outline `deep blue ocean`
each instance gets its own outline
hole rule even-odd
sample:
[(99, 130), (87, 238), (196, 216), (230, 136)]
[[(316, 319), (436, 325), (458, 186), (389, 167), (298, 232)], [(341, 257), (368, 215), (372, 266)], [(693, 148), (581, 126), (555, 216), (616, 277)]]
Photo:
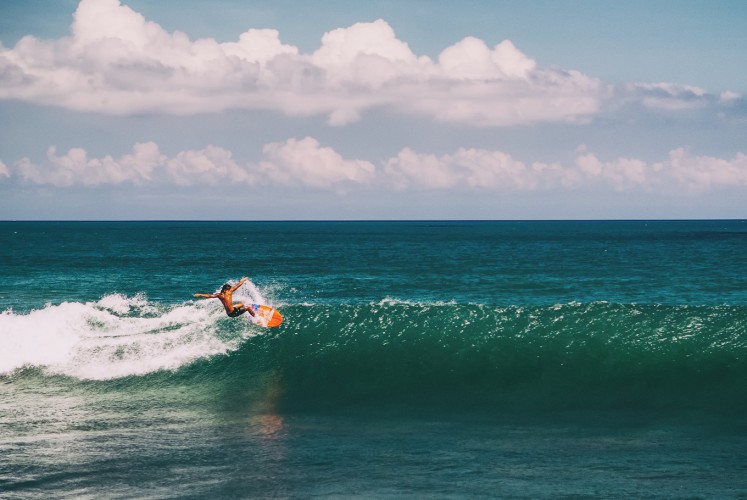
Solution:
[[(747, 221), (411, 222), (0, 222), (0, 498), (747, 498)], [(246, 275), (251, 279), (233, 295), (235, 300), (270, 304), (282, 312), (285, 322), (276, 329), (261, 328), (244, 317), (228, 318), (217, 300), (194, 299), (193, 293), (212, 293)]]

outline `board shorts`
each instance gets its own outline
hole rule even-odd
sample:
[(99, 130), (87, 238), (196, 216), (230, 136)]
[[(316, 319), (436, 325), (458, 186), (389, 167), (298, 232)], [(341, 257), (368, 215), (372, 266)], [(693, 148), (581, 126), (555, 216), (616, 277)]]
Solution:
[(235, 308), (234, 309), (231, 313), (227, 313), (229, 317), (233, 318), (239, 316), (248, 311), (248, 309), (246, 306), (242, 305), (242, 306)]

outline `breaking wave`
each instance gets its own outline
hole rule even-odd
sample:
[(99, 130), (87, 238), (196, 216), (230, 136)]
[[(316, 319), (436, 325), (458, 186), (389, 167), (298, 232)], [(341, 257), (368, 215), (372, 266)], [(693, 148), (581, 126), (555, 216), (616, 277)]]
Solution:
[(176, 305), (153, 304), (141, 297), (110, 295), (95, 303), (65, 303), (18, 315), (9, 310), (0, 315), (3, 344), (11, 346), (0, 357), (0, 374), (23, 376), (23, 368), (38, 367), (46, 375), (98, 380), (126, 378), (134, 389), (143, 384), (174, 382), (218, 386), (232, 394), (246, 394), (249, 387), (261, 393), (271, 383), (276, 405), (288, 409), (366, 405), (408, 404), (468, 408), (572, 409), (577, 408), (662, 408), (747, 412), (747, 306), (679, 306), (596, 303), (572, 303), (530, 307), (448, 303), (423, 303), (395, 300), (338, 306), (299, 304), (282, 306), (285, 324), (269, 331), (244, 320), (227, 318), (214, 302), (192, 302)]

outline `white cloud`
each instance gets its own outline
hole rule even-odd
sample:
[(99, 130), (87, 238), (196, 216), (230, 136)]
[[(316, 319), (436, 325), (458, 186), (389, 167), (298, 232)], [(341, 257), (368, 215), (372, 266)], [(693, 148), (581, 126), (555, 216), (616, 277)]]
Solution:
[(377, 89), (397, 78), (407, 76), (416, 76), (431, 64), (427, 57), (417, 58), (406, 43), (397, 39), (393, 30), (384, 20), (378, 20), (372, 23), (358, 23), (348, 28), (336, 29), (322, 36), (322, 46), (310, 56), (310, 61), (313, 65), (326, 71), (327, 83), (333, 87), (343, 86), (347, 84), (363, 85), (373, 89)]
[(73, 148), (63, 155), (57, 155), (55, 147), (49, 147), (46, 164), (36, 164), (26, 157), (16, 162), (13, 173), (22, 181), (35, 184), (48, 184), (63, 187), (76, 185), (91, 186), (130, 184), (139, 185), (158, 183), (174, 183), (178, 185), (212, 185), (228, 182), (238, 182), (247, 183), (252, 181), (248, 171), (234, 162), (229, 151), (210, 145), (201, 150), (180, 152), (172, 159), (160, 153), (158, 146), (152, 142), (134, 144), (132, 153), (116, 158), (109, 156), (101, 158), (89, 158), (87, 152), (81, 148)]
[(479, 149), (468, 149), (460, 148), (455, 154), (438, 156), (426, 154), (419, 154), (407, 147), (395, 157), (388, 160), (385, 165), (385, 172), (391, 182), (397, 189), (442, 189), (463, 188), (500, 191), (515, 190), (525, 191), (529, 190), (573, 187), (579, 183), (579, 177), (574, 170), (566, 170), (558, 163), (549, 164), (537, 162), (528, 164), (514, 159), (504, 152)]
[(336, 29), (323, 35), (319, 49), (310, 54), (301, 54), (295, 46), (283, 44), (276, 29), (248, 30), (236, 42), (220, 43), (211, 38), (191, 40), (182, 32), (170, 33), (117, 0), (81, 0), (68, 37), (46, 42), (27, 35), (11, 49), (0, 46), (0, 99), (16, 99), (77, 110), (116, 114), (151, 113), (184, 114), (219, 111), (231, 108), (276, 110), (292, 116), (326, 114), (331, 125), (343, 125), (359, 119), (364, 111), (377, 107), (446, 121), (480, 125), (506, 125), (550, 121), (576, 121), (586, 119), (600, 110), (600, 102), (609, 90), (597, 80), (577, 72), (541, 68), (506, 39), (491, 49), (482, 41), (470, 36), (443, 50), (436, 61), (413, 53), (407, 43), (397, 38), (391, 26), (382, 20)]
[(720, 94), (719, 97), (720, 102), (725, 103), (730, 103), (738, 100), (744, 97), (740, 94), (732, 91), (725, 91)]
[(117, 160), (108, 155), (101, 159), (93, 158), (89, 159), (86, 151), (81, 148), (72, 148), (65, 154), (58, 157), (55, 147), (50, 147), (47, 154), (48, 163), (41, 165), (37, 165), (27, 158), (20, 159), (15, 166), (16, 173), (22, 180), (37, 184), (50, 184), (58, 186), (84, 185), (91, 186), (126, 183), (141, 184), (151, 181), (154, 169), (163, 162), (163, 156), (159, 154), (157, 146), (153, 143), (137, 144), (133, 148), (133, 154), (123, 156)]
[(701, 192), (715, 187), (732, 186), (747, 187), (747, 155), (739, 152), (733, 160), (727, 160), (704, 156), (691, 156), (683, 147), (670, 151), (668, 161), (653, 165), (654, 169), (666, 179), (672, 179), (675, 184), (691, 192)]
[[(282, 44), (280, 40), (278, 31), (271, 29), (252, 29), (240, 35), (239, 43), (226, 43), (219, 45), (228, 56), (235, 56), (240, 59), (246, 61), (264, 64), (281, 55), (298, 55), (298, 50), (296, 47)], [(210, 41), (204, 41), (201, 43), (210, 43)]]
[(672, 111), (685, 111), (703, 108), (707, 105), (717, 103), (719, 98), (710, 94), (706, 90), (699, 87), (669, 83), (639, 83), (625, 85), (623, 91), (627, 96), (628, 100), (641, 103), (645, 107), (653, 110)]
[(705, 156), (691, 156), (683, 147), (670, 151), (667, 160), (654, 163), (647, 163), (641, 160), (621, 158), (612, 161), (602, 162), (593, 153), (579, 155), (576, 162), (577, 166), (591, 178), (599, 181), (619, 191), (641, 188), (647, 191), (660, 192), (684, 191), (690, 193), (699, 193), (713, 188), (732, 187), (742, 188), (747, 187), (747, 156), (739, 152), (732, 160), (728, 160)]
[(228, 182), (233, 183), (251, 183), (251, 176), (247, 170), (233, 161), (231, 152), (219, 147), (209, 145), (200, 151), (184, 151), (177, 154), (175, 158), (166, 160), (164, 166), (169, 178), (180, 185), (214, 185)]
[(621, 158), (610, 162), (601, 162), (594, 153), (587, 153), (579, 156), (576, 160), (576, 165), (587, 179), (592, 180), (598, 180), (618, 191), (639, 187), (646, 187), (648, 181), (650, 176), (650, 167), (642, 160)]
[(446, 49), (439, 56), (439, 64), (445, 76), (450, 76), (457, 79), (468, 80), (499, 80), (507, 78), (526, 79), (536, 67), (536, 63), (518, 50), (508, 39), (495, 46), (492, 50), (488, 48), (484, 41), (473, 37), (466, 37), (465, 39)]
[(314, 139), (308, 137), (302, 140), (290, 139), (282, 143), (269, 143), (263, 149), (263, 158), (255, 164), (240, 165), (234, 160), (230, 151), (210, 144), (203, 149), (182, 151), (170, 158), (160, 153), (158, 145), (152, 142), (135, 144), (132, 153), (116, 158), (108, 155), (102, 158), (91, 158), (83, 148), (72, 148), (66, 154), (58, 155), (55, 147), (49, 147), (46, 163), (37, 164), (26, 158), (17, 161), (12, 169), (0, 162), (0, 177), (17, 178), (22, 182), (63, 187), (78, 185), (89, 186), (116, 185), (173, 184), (181, 186), (204, 186), (228, 184), (300, 186), (329, 189), (372, 183), (376, 169), (371, 162), (360, 160), (346, 160), (331, 148), (323, 147)]
[(49, 148), (46, 162), (37, 164), (25, 157), (9, 167), (0, 161), (0, 180), (64, 187), (79, 185), (93, 187), (105, 185), (216, 186), (224, 185), (273, 186), (308, 188), (344, 193), (356, 188), (368, 188), (380, 191), (468, 191), (517, 192), (570, 190), (590, 188), (602, 191), (697, 194), (720, 188), (747, 189), (747, 155), (738, 152), (733, 159), (691, 155), (685, 148), (672, 149), (664, 161), (650, 162), (633, 158), (602, 159), (582, 146), (572, 164), (521, 161), (502, 151), (460, 148), (452, 154), (437, 155), (417, 152), (405, 147), (395, 156), (383, 161), (378, 169), (372, 162), (361, 159), (346, 159), (332, 148), (323, 146), (313, 137), (265, 144), (259, 161), (242, 164), (234, 160), (231, 151), (210, 144), (203, 149), (182, 151), (171, 157), (165, 156), (153, 142), (135, 144), (131, 153), (118, 157), (91, 158), (83, 148), (74, 148), (59, 156), (53, 146)]
[(671, 151), (667, 160), (653, 163), (631, 158), (620, 158), (604, 162), (594, 154), (581, 149), (574, 165), (564, 166), (559, 163), (524, 163), (503, 152), (477, 149), (459, 149), (455, 154), (438, 156), (418, 153), (407, 148), (385, 163), (384, 172), (392, 186), (398, 189), (475, 189), (501, 191), (524, 191), (570, 189), (588, 187), (621, 191), (674, 192), (700, 193), (711, 189), (731, 187), (747, 188), (747, 156), (740, 152), (732, 160), (690, 155), (682, 148)]
[(442, 157), (426, 154), (420, 154), (406, 147), (394, 158), (388, 160), (385, 164), (385, 171), (389, 180), (396, 188), (403, 189), (418, 187), (429, 189), (446, 189), (453, 188), (457, 183), (449, 163)]
[(402, 150), (398, 156), (387, 161), (385, 168), (387, 174), (396, 187), (401, 189), (406, 188), (445, 189), (461, 187), (494, 190), (532, 190), (544, 185), (558, 187), (568, 185), (563, 178), (565, 171), (557, 164), (536, 163), (528, 164), (515, 160), (509, 155), (500, 151), (460, 148), (455, 154), (439, 156), (419, 154), (409, 149)]
[(263, 159), (258, 165), (258, 174), (264, 183), (294, 186), (307, 186), (315, 188), (329, 188), (335, 186), (355, 184), (367, 184), (373, 180), (375, 173), (375, 168), (373, 164), (367, 161), (359, 160), (346, 160), (331, 148), (327, 147), (321, 147), (318, 141), (309, 137), (300, 140), (290, 139), (283, 143), (269, 143), (263, 149)]

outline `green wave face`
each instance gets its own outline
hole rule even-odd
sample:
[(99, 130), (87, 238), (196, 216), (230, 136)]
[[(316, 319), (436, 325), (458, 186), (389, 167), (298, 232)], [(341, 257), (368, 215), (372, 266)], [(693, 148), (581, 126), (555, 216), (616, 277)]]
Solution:
[(744, 412), (747, 408), (747, 307), (643, 306), (600, 303), (559, 305), (543, 307), (491, 307), (480, 305), (385, 303), (338, 307), (286, 306), (287, 325), (276, 332), (249, 338), (236, 352), (197, 363), (182, 372), (182, 376), (214, 377), (253, 387), (271, 378), (277, 402), (289, 409), (359, 405), (405, 404), (462, 408), (512, 408), (525, 409), (624, 408), (694, 409)]

